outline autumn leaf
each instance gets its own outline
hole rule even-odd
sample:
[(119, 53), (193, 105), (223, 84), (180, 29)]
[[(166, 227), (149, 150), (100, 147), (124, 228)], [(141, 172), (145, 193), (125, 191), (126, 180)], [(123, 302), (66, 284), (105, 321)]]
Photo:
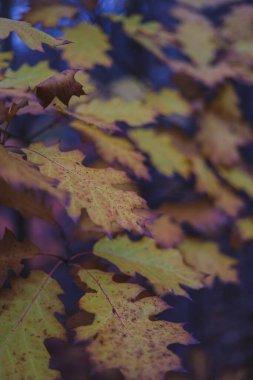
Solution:
[(225, 282), (237, 282), (237, 274), (235, 268), (237, 261), (233, 258), (226, 256), (220, 252), (220, 250), (217, 244), (213, 242), (206, 241), (202, 241), (197, 239), (193, 239), (187, 238), (183, 243), (178, 246), (179, 250), (183, 252), (183, 255), (186, 263), (197, 271), (206, 275), (205, 282), (207, 284), (212, 284), (216, 276)]
[(32, 24), (41, 23), (43, 24), (43, 26), (48, 28), (53, 27), (57, 25), (59, 20), (64, 17), (69, 18), (73, 18), (76, 14), (78, 9), (72, 6), (58, 4), (52, 5), (54, 4), (51, 4), (47, 6), (37, 6), (34, 8), (29, 12), (24, 15), (24, 20)]
[(162, 213), (172, 220), (180, 225), (188, 225), (195, 229), (199, 233), (205, 234), (205, 236), (213, 236), (217, 235), (228, 222), (228, 217), (221, 210), (214, 206), (210, 200), (204, 199), (198, 199), (193, 201), (168, 203), (161, 206), (157, 211)]
[(249, 196), (253, 197), (253, 177), (251, 173), (249, 173), (242, 168), (236, 167), (232, 167), (234, 168), (220, 168), (219, 171), (220, 175), (230, 184), (236, 189), (245, 191)]
[(96, 169), (84, 167), (82, 163), (84, 156), (80, 151), (60, 152), (57, 146), (46, 147), (39, 143), (32, 145), (27, 153), (29, 160), (34, 163), (39, 164), (41, 173), (55, 179), (59, 180), (59, 184), (58, 188), (69, 192), (71, 196), (70, 203), (67, 209), (70, 216), (76, 220), (80, 217), (82, 209), (86, 209), (92, 221), (96, 224), (104, 228), (105, 231), (109, 233), (113, 231), (113, 223), (125, 229), (139, 232), (143, 232), (145, 222), (145, 218), (133, 212), (136, 209), (141, 209), (146, 207), (146, 202), (134, 192), (121, 190), (117, 185), (122, 185), (130, 182), (128, 178), (124, 172), (115, 170), (111, 168), (105, 169)]
[(76, 341), (89, 340), (86, 349), (95, 365), (96, 370), (100, 372), (110, 368), (118, 368), (127, 380), (141, 379), (146, 380), (162, 380), (167, 370), (178, 370), (181, 366), (179, 358), (171, 351), (167, 349), (168, 345), (177, 342), (184, 344), (192, 342), (191, 336), (183, 330), (182, 325), (170, 322), (160, 321), (152, 321), (150, 317), (165, 310), (169, 306), (157, 297), (148, 297), (135, 300), (144, 289), (138, 285), (126, 283), (114, 283), (112, 273), (106, 273), (96, 270), (87, 270), (81, 269), (78, 273), (80, 280), (88, 285), (92, 292), (87, 292), (80, 300), (80, 309), (96, 314), (92, 324), (76, 328)]
[(239, 148), (247, 143), (248, 143), (248, 139), (244, 138), (241, 134), (233, 130), (232, 123), (229, 119), (228, 123), (226, 120), (222, 119), (211, 113), (206, 112), (201, 121), (201, 126), (197, 138), (200, 144), (202, 149), (203, 155), (210, 159), (214, 164), (218, 164), (226, 166), (232, 166), (240, 163), (241, 159), (239, 152)]
[[(137, 99), (132, 101), (127, 102), (122, 99), (114, 97), (107, 100), (97, 98), (86, 103), (82, 103), (75, 107), (73, 114), (75, 118), (75, 114), (80, 121), (83, 117), (83, 121), (88, 124), (92, 124), (103, 129), (115, 129), (115, 122), (124, 122), (128, 124), (133, 127), (137, 127), (154, 121), (156, 114), (156, 110), (152, 109), (142, 101)], [(109, 128), (111, 124), (114, 128)]]
[(182, 230), (179, 225), (170, 219), (169, 215), (164, 214), (155, 219), (155, 220), (152, 225), (148, 226), (148, 228), (152, 235), (158, 247), (163, 248), (169, 248), (177, 246), (182, 240), (184, 236), (184, 234)]
[(42, 283), (46, 279), (46, 274), (38, 271), (32, 273), (27, 279), (17, 278), (13, 280), (11, 289), (2, 289), (0, 301), (0, 338), (1, 336), (0, 377), (3, 379), (19, 379), (23, 378), (32, 379), (40, 379), (45, 378), (54, 380), (58, 372), (49, 369), (50, 356), (46, 348), (43, 343), (45, 339), (52, 337), (64, 338), (65, 334), (64, 329), (57, 320), (54, 314), (56, 312), (64, 314), (64, 308), (58, 297), (62, 290), (54, 279), (50, 279), (46, 287), (42, 290), (39, 298), (35, 300), (27, 314), (24, 314), (29, 306)]
[(156, 169), (166, 176), (170, 176), (176, 173), (178, 173), (185, 177), (189, 176), (190, 170), (190, 164), (188, 158), (175, 147), (172, 140), (168, 134), (164, 133), (157, 133), (150, 129), (139, 129), (130, 132), (129, 134), (131, 139), (134, 141), (141, 150), (149, 155), (152, 163)]
[[(242, 201), (227, 187), (221, 185), (221, 183), (212, 171), (200, 157), (192, 158), (193, 167), (193, 171), (196, 177), (196, 189), (198, 192), (205, 193), (209, 196), (214, 199), (216, 207), (222, 210), (228, 215), (234, 217), (238, 215), (238, 212), (242, 209), (243, 205)], [(221, 170), (225, 171), (225, 168)]]
[(115, 22), (121, 22), (124, 30), (127, 35), (153, 54), (159, 59), (164, 62), (166, 62), (166, 55), (163, 49), (171, 43), (175, 42), (175, 36), (164, 28), (159, 22), (153, 21), (143, 22), (142, 15), (136, 14), (129, 17), (127, 17), (120, 15), (109, 15), (110, 19)]
[(191, 107), (190, 106), (185, 99), (181, 96), (179, 92), (174, 89), (163, 89), (158, 92), (152, 92), (150, 91), (145, 94), (145, 99), (147, 106), (155, 110), (159, 114), (167, 116), (175, 115), (177, 114), (183, 116), (189, 116), (191, 111)]
[(12, 233), (6, 230), (4, 237), (0, 241), (0, 285), (2, 286), (7, 277), (8, 271), (13, 271), (17, 275), (19, 275), (23, 268), (23, 264), (20, 262), (24, 259), (28, 259), (34, 256), (38, 252), (38, 248), (29, 241), (27, 240), (21, 241), (23, 242), (18, 241)]
[(67, 60), (71, 67), (84, 69), (85, 68), (89, 69), (98, 64), (106, 66), (111, 66), (112, 62), (111, 58), (109, 57), (107, 53), (110, 48), (110, 44), (107, 35), (96, 25), (89, 24), (85, 23), (82, 23), (77, 26), (73, 28), (68, 28), (64, 29), (65, 37), (74, 43), (65, 46), (62, 56), (63, 59)]
[(15, 71), (10, 68), (5, 71), (4, 78), (0, 83), (0, 88), (9, 88), (26, 89), (30, 87), (32, 89), (40, 83), (58, 72), (50, 68), (47, 61), (42, 61), (33, 66), (28, 65), (24, 63), (19, 69)]
[(56, 96), (60, 101), (66, 105), (68, 105), (70, 99), (73, 95), (80, 97), (81, 95), (85, 95), (82, 85), (75, 80), (76, 70), (65, 70), (49, 78), (37, 85), (35, 91), (36, 91), (36, 95), (39, 100), (40, 104), (45, 108), (52, 102)]
[(11, 188), (21, 191), (33, 191), (38, 198), (43, 199), (47, 201), (58, 200), (59, 202), (64, 204), (66, 201), (66, 194), (63, 190), (57, 189), (54, 185), (54, 180), (41, 174), (32, 164), (27, 161), (23, 160), (18, 154), (12, 153), (7, 151), (4, 147), (0, 146), (0, 159), (1, 163), (0, 172), (0, 179), (4, 182)]
[(124, 167), (128, 167), (138, 177), (149, 179), (148, 170), (144, 163), (145, 157), (141, 153), (137, 151), (133, 144), (123, 137), (119, 137), (106, 134), (98, 129), (77, 121), (71, 123), (72, 127), (81, 133), (81, 135), (85, 140), (85, 136), (93, 141), (97, 151), (100, 156), (107, 162), (111, 164), (117, 162)]
[(177, 38), (181, 45), (184, 52), (192, 61), (192, 62), (201, 67), (204, 67), (212, 63), (212, 62), (215, 57), (216, 51), (219, 46), (217, 37), (214, 28), (208, 20), (203, 16), (198, 13), (192, 12), (187, 10), (183, 8), (178, 7), (173, 10), (172, 14), (177, 18), (183, 22), (177, 27)]
[[(224, 23), (221, 32), (222, 36), (227, 40), (227, 44), (232, 45), (232, 49), (236, 51), (239, 54), (248, 56), (252, 59), (253, 55), (253, 51), (251, 42), (253, 34), (252, 22), (253, 14), (253, 6), (245, 4), (243, 4), (237, 7), (232, 8), (231, 12), (227, 14), (224, 18)], [(243, 19), (243, 23), (239, 22)]]
[(175, 249), (161, 249), (157, 248), (153, 239), (147, 238), (143, 238), (137, 242), (133, 242), (125, 236), (120, 236), (112, 240), (104, 238), (95, 244), (94, 251), (95, 254), (106, 259), (116, 265), (122, 272), (132, 276), (138, 273), (149, 280), (158, 294), (163, 295), (169, 292), (172, 292), (178, 295), (188, 295), (181, 286), (182, 284), (192, 288), (198, 288), (202, 286), (201, 281), (201, 276), (190, 268), (185, 265), (180, 252)]
[(28, 47), (34, 50), (43, 51), (42, 44), (46, 44), (53, 47), (69, 43), (69, 41), (57, 39), (44, 32), (32, 27), (29, 23), (22, 21), (11, 20), (6, 18), (0, 18), (0, 39), (4, 39), (8, 37), (11, 32), (15, 32), (24, 42)]

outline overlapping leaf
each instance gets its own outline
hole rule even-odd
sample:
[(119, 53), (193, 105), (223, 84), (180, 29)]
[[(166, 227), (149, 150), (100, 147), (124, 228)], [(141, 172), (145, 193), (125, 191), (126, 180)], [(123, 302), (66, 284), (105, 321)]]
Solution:
[(147, 278), (151, 283), (158, 294), (163, 295), (169, 292), (177, 294), (186, 295), (186, 293), (181, 286), (182, 284), (189, 287), (196, 288), (201, 287), (201, 276), (185, 265), (182, 257), (179, 251), (175, 249), (158, 249), (153, 239), (145, 238), (137, 242), (133, 242), (125, 236), (121, 236), (111, 241), (105, 238), (96, 243), (94, 250), (95, 254), (108, 260), (116, 265), (123, 272), (130, 275), (134, 275), (138, 273)]
[(135, 209), (147, 207), (145, 201), (134, 192), (121, 190), (117, 185), (123, 185), (129, 182), (129, 180), (125, 173), (111, 168), (105, 169), (95, 169), (84, 167), (82, 164), (84, 157), (80, 151), (60, 152), (57, 146), (46, 147), (39, 143), (31, 146), (31, 150), (27, 153), (30, 161), (40, 165), (40, 169), (41, 173), (52, 178), (58, 179), (60, 183), (58, 188), (69, 192), (71, 196), (70, 203), (67, 209), (70, 216), (77, 220), (80, 217), (82, 209), (86, 209), (90, 217), (94, 223), (104, 228), (106, 232), (113, 232), (113, 223), (125, 229), (142, 232), (145, 224), (145, 218), (134, 212)]
[(192, 339), (189, 334), (184, 331), (182, 325), (170, 322), (149, 320), (152, 316), (167, 309), (167, 304), (157, 297), (148, 297), (136, 300), (136, 297), (144, 290), (139, 285), (113, 282), (113, 273), (106, 273), (96, 270), (80, 270), (78, 274), (82, 282), (86, 283), (92, 291), (81, 298), (80, 303), (81, 309), (95, 314), (95, 319), (91, 325), (81, 326), (76, 329), (77, 334), (76, 341), (88, 340), (87, 350), (98, 372), (112, 368), (118, 368), (127, 380), (133, 380), (137, 378), (145, 380), (162, 380), (167, 370), (175, 370), (181, 367), (179, 358), (166, 347), (175, 342), (183, 344), (190, 343)]
[(38, 29), (32, 27), (29, 23), (22, 21), (11, 20), (6, 18), (0, 18), (0, 39), (7, 38), (11, 32), (15, 32), (24, 42), (28, 47), (34, 50), (43, 51), (42, 44), (46, 44), (54, 47), (68, 43), (68, 41), (60, 39), (57, 39), (42, 31)]
[(60, 338), (64, 338), (65, 334), (64, 329), (55, 317), (54, 313), (64, 313), (63, 306), (57, 296), (62, 292), (61, 289), (55, 280), (51, 279), (38, 298), (33, 304), (27, 315), (24, 314), (31, 303), (43, 280), (45, 280), (46, 274), (42, 272), (35, 272), (26, 279), (18, 278), (13, 281), (11, 289), (2, 289), (0, 301), (0, 335), (1, 339), (0, 372), (1, 379), (19, 379), (23, 378), (32, 379), (40, 379), (45, 378), (54, 380), (57, 375), (56, 371), (49, 369), (50, 356), (44, 344), (44, 340), (53, 336)]

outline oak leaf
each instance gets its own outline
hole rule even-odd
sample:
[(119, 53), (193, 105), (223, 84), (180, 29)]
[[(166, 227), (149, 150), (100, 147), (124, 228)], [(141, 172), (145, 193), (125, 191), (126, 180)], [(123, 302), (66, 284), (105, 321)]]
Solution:
[[(93, 123), (95, 125), (103, 129), (115, 129), (115, 122), (124, 122), (128, 124), (133, 127), (137, 127), (154, 121), (157, 112), (142, 101), (137, 99), (135, 100), (126, 102), (125, 100), (115, 97), (108, 100), (98, 99), (91, 100), (90, 102), (80, 104), (74, 109), (73, 116), (75, 116), (75, 113), (80, 121), (83, 116), (83, 121), (89, 124)], [(111, 124), (114, 128), (109, 128)]]
[(175, 36), (163, 27), (159, 22), (153, 21), (143, 22), (142, 15), (136, 14), (129, 17), (127, 17), (120, 15), (109, 15), (110, 19), (115, 22), (121, 22), (124, 30), (127, 35), (153, 54), (159, 59), (164, 62), (166, 62), (166, 55), (164, 49), (170, 44), (175, 42)]
[(54, 47), (66, 44), (70, 42), (65, 40), (55, 38), (44, 32), (38, 29), (32, 27), (29, 23), (22, 21), (11, 20), (6, 18), (0, 18), (0, 39), (4, 39), (8, 37), (11, 32), (15, 32), (23, 41), (28, 47), (34, 50), (43, 51), (42, 44), (46, 44)]
[(0, 306), (0, 333), (1, 343), (0, 370), (0, 378), (5, 379), (55, 379), (57, 372), (49, 369), (50, 356), (43, 342), (45, 339), (53, 337), (60, 338), (64, 338), (65, 331), (54, 315), (55, 312), (64, 314), (64, 308), (57, 295), (62, 292), (56, 281), (51, 278), (47, 284), (41, 292), (40, 296), (33, 304), (28, 313), (24, 315), (43, 281), (45, 281), (46, 274), (42, 272), (33, 272), (27, 279), (17, 278), (12, 281), (12, 289), (1, 289)]
[(155, 109), (157, 113), (162, 115), (169, 116), (176, 114), (183, 116), (189, 116), (191, 112), (191, 108), (185, 99), (181, 96), (179, 92), (173, 89), (163, 89), (158, 92), (152, 92), (150, 91), (145, 94), (145, 100), (148, 107)]
[[(248, 56), (252, 59), (253, 55), (252, 42), (251, 44), (253, 33), (252, 21), (253, 19), (253, 5), (242, 4), (242, 5), (232, 8), (231, 12), (227, 14), (224, 18), (224, 23), (221, 31), (221, 35), (227, 40), (227, 44), (235, 51), (240, 55), (244, 55)], [(240, 21), (243, 20), (243, 23)]]
[(125, 229), (142, 232), (145, 224), (145, 218), (133, 212), (136, 209), (141, 209), (146, 207), (146, 202), (134, 192), (121, 190), (117, 185), (121, 185), (131, 182), (125, 173), (111, 168), (101, 169), (96, 169), (84, 167), (82, 163), (84, 156), (80, 151), (60, 152), (57, 146), (46, 147), (39, 143), (32, 145), (27, 153), (29, 160), (34, 163), (39, 164), (41, 173), (55, 179), (60, 181), (58, 188), (69, 192), (71, 196), (70, 203), (67, 208), (69, 215), (76, 220), (80, 217), (82, 209), (86, 209), (92, 221), (96, 224), (103, 227), (105, 231), (109, 233), (113, 231), (113, 223)]
[(64, 29), (65, 37), (70, 40), (74, 44), (70, 44), (64, 47), (64, 52), (63, 50), (62, 57), (74, 68), (87, 69), (91, 68), (96, 65), (111, 66), (112, 62), (111, 58), (108, 56), (107, 52), (110, 48), (110, 44), (107, 36), (97, 25), (93, 25), (85, 23), (82, 23), (77, 26), (73, 28), (68, 28)]
[(210, 200), (204, 199), (199, 199), (191, 202), (169, 203), (162, 205), (157, 211), (165, 214), (175, 222), (180, 225), (185, 224), (189, 225), (199, 232), (211, 237), (217, 235), (228, 222), (228, 217), (221, 210), (214, 206)]
[(49, 5), (41, 6), (37, 6), (34, 8), (29, 12), (24, 15), (23, 19), (28, 22), (32, 24), (41, 23), (43, 24), (43, 26), (48, 28), (53, 27), (57, 25), (59, 20), (64, 17), (68, 18), (72, 18), (75, 16), (77, 12), (77, 8), (72, 6), (67, 5), (55, 4), (51, 4)]
[(219, 170), (219, 174), (231, 185), (236, 189), (245, 191), (250, 197), (253, 197), (253, 177), (251, 173), (244, 170), (245, 169), (240, 167), (226, 168), (220, 167)]
[(171, 291), (178, 295), (187, 295), (181, 284), (192, 288), (200, 288), (202, 285), (201, 280), (201, 276), (189, 267), (185, 265), (181, 253), (175, 249), (161, 249), (157, 248), (153, 239), (145, 238), (137, 242), (130, 241), (125, 235), (111, 240), (104, 238), (95, 244), (94, 249), (95, 254), (115, 264), (122, 272), (132, 276), (138, 273), (148, 279), (153, 286), (158, 295), (163, 295)]
[(136, 176), (142, 178), (149, 179), (148, 170), (144, 163), (145, 157), (141, 153), (137, 151), (134, 145), (124, 137), (118, 137), (106, 134), (98, 129), (77, 121), (71, 123), (71, 126), (75, 129), (80, 132), (82, 137), (90, 139), (93, 141), (97, 151), (100, 156), (107, 162), (111, 164), (117, 162), (124, 167), (128, 167)]
[[(243, 202), (226, 186), (222, 185), (222, 184), (212, 171), (200, 157), (196, 157), (192, 159), (193, 167), (193, 171), (196, 177), (196, 190), (199, 192), (204, 193), (214, 200), (216, 207), (224, 211), (228, 215), (232, 217), (237, 216), (239, 211), (243, 208)], [(221, 170), (225, 170), (225, 168)]]
[(176, 34), (177, 38), (180, 43), (182, 47), (183, 52), (191, 59), (193, 63), (200, 67), (204, 67), (212, 63), (212, 62), (215, 57), (216, 51), (218, 47), (218, 40), (214, 28), (208, 20), (208, 19), (198, 13), (186, 10), (187, 9), (178, 7), (173, 10), (172, 15), (182, 21), (177, 28)]
[(23, 89), (32, 88), (32, 89), (40, 83), (58, 72), (50, 68), (47, 61), (42, 61), (33, 66), (28, 65), (24, 63), (19, 69), (15, 71), (10, 68), (7, 69), (4, 75), (4, 79), (0, 81), (0, 88), (8, 88)]
[(148, 226), (148, 228), (152, 235), (157, 245), (162, 248), (169, 248), (177, 246), (183, 239), (184, 235), (183, 231), (179, 225), (170, 219), (169, 215), (163, 214), (157, 218), (152, 225)]
[(69, 69), (58, 73), (51, 77), (40, 83), (36, 86), (35, 91), (36, 95), (39, 100), (40, 104), (45, 108), (52, 102), (54, 98), (58, 98), (63, 104), (68, 105), (69, 101), (73, 95), (80, 97), (81, 95), (85, 95), (82, 85), (75, 80), (76, 70)]
[(183, 254), (186, 263), (197, 271), (206, 275), (204, 281), (207, 285), (212, 284), (216, 276), (220, 279), (225, 282), (237, 282), (237, 275), (235, 267), (237, 260), (233, 258), (227, 256), (221, 253), (219, 248), (217, 244), (213, 242), (203, 241), (196, 239), (187, 238), (183, 243), (178, 246), (178, 248)]
[(233, 129), (233, 122), (221, 118), (211, 113), (206, 112), (201, 120), (201, 125), (197, 136), (197, 140), (200, 144), (203, 155), (212, 161), (216, 165), (218, 164), (226, 166), (232, 166), (240, 163), (241, 159), (238, 148), (246, 144), (249, 140), (243, 137), (242, 134)]
[(86, 348), (98, 372), (111, 368), (118, 368), (127, 380), (134, 380), (138, 379), (147, 380), (162, 380), (167, 370), (178, 370), (181, 366), (179, 358), (166, 347), (175, 342), (183, 344), (194, 342), (189, 334), (184, 331), (181, 324), (162, 321), (152, 321), (151, 317), (167, 309), (168, 305), (157, 297), (147, 297), (135, 300), (144, 289), (138, 285), (127, 283), (117, 283), (113, 281), (113, 273), (106, 273), (96, 270), (82, 270), (78, 272), (81, 281), (87, 284), (89, 288), (93, 290), (90, 294), (88, 291), (80, 301), (80, 309), (96, 314), (92, 324), (76, 328), (77, 335), (76, 341), (89, 340)]
[(31, 191), (41, 199), (43, 199), (49, 202), (53, 200), (57, 200), (61, 203), (65, 203), (67, 198), (66, 193), (62, 190), (56, 188), (54, 184), (56, 182), (51, 178), (47, 177), (43, 175), (29, 162), (24, 160), (17, 154), (9, 152), (2, 146), (0, 146), (0, 160), (1, 164), (0, 169), (0, 179), (7, 184), (7, 186), (14, 189), (14, 190), (31, 192)]
[(129, 134), (130, 138), (134, 141), (141, 150), (150, 156), (151, 161), (155, 168), (163, 174), (167, 176), (170, 176), (176, 173), (180, 174), (184, 177), (188, 176), (191, 170), (189, 161), (185, 155), (181, 151), (175, 147), (171, 138), (169, 134), (163, 133), (157, 133), (150, 129), (138, 129), (130, 132)]

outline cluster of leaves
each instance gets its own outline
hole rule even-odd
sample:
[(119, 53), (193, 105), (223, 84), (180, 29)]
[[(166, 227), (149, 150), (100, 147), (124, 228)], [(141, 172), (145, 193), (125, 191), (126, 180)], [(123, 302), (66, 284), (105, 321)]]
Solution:
[[(59, 378), (82, 379), (123, 378), (127, 380), (161, 380), (184, 368), (174, 344), (189, 345), (196, 343), (196, 337), (180, 323), (165, 320), (158, 315), (172, 308), (166, 298), (168, 294), (190, 299), (190, 289), (210, 288), (216, 278), (225, 283), (238, 283), (237, 257), (221, 250), (220, 239), (225, 230), (230, 245), (236, 250), (253, 238), (253, 220), (251, 214), (253, 191), (252, 169), (247, 158), (253, 143), (252, 126), (240, 110), (241, 100), (238, 90), (240, 85), (252, 86), (252, 34), (253, 6), (234, 3), (215, 26), (205, 9), (224, 7), (233, 1), (227, 0), (180, 0), (167, 10), (174, 27), (170, 30), (157, 21), (144, 20), (141, 15), (103, 15), (101, 25), (78, 21), (78, 6), (62, 4), (58, 1), (32, 2), (30, 11), (23, 15), (22, 22), (0, 17), (0, 39), (5, 40), (12, 32), (17, 34), (29, 48), (39, 52), (41, 60), (33, 66), (25, 63), (15, 68), (15, 51), (0, 52), (0, 130), (1, 134), (0, 157), (0, 279), (1, 283), (0, 314), (1, 357), (0, 379), (54, 379)], [(155, 90), (149, 82), (129, 75), (103, 85), (95, 74), (97, 68), (108, 73), (114, 65), (114, 31), (128, 38), (128, 42), (169, 71), (172, 85)], [(57, 47), (57, 60), (65, 65), (63, 71), (51, 68), (48, 61), (50, 49)], [(64, 37), (56, 38), (38, 28), (59, 28)], [(96, 10), (96, 1), (82, 1), (91, 13)], [(243, 371), (234, 373), (235, 379), (249, 379)], [(218, 374), (217, 380), (232, 379), (232, 374)], [(111, 40), (102, 27), (109, 24), (112, 31)], [(69, 27), (62, 27), (61, 18), (69, 19)]]

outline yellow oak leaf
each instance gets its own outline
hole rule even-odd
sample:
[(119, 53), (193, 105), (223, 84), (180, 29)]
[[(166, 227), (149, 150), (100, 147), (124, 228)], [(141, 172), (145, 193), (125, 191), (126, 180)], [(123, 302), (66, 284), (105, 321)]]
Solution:
[(238, 148), (243, 145), (249, 142), (249, 140), (245, 138), (240, 134), (233, 130), (233, 123), (229, 120), (223, 119), (219, 117), (212, 113), (206, 112), (202, 118), (200, 128), (197, 136), (197, 140), (200, 144), (204, 156), (211, 160), (214, 164), (218, 164), (226, 166), (232, 166), (238, 164), (241, 160)]
[(24, 379), (47, 379), (54, 380), (59, 373), (49, 368), (50, 356), (44, 344), (44, 340), (51, 337), (60, 338), (65, 338), (65, 331), (54, 315), (55, 311), (64, 314), (64, 308), (58, 297), (62, 291), (56, 281), (51, 278), (43, 290), (26, 315), (26, 310), (33, 301), (34, 297), (42, 283), (46, 277), (45, 273), (35, 271), (27, 279), (17, 278), (13, 280), (11, 289), (1, 289), (0, 306), (0, 335), (1, 345), (0, 349), (1, 353), (0, 358), (0, 379), (7, 379), (15, 380)]
[(245, 191), (249, 196), (253, 197), (253, 175), (242, 168), (238, 167), (234, 167), (232, 168), (219, 168), (219, 174), (231, 185), (236, 189)]
[(79, 279), (88, 285), (92, 292), (87, 292), (80, 300), (80, 309), (96, 314), (92, 324), (76, 328), (76, 341), (89, 340), (86, 348), (97, 371), (113, 368), (118, 368), (127, 380), (134, 380), (138, 379), (147, 380), (163, 380), (166, 372), (170, 370), (177, 370), (181, 368), (180, 358), (167, 348), (169, 344), (176, 343), (186, 344), (194, 341), (183, 328), (182, 324), (156, 320), (152, 322), (151, 317), (167, 309), (168, 305), (157, 297), (147, 297), (136, 300), (136, 298), (144, 289), (138, 285), (127, 283), (117, 283), (113, 281), (113, 273), (105, 273), (98, 270), (83, 270), (78, 271)]
[(176, 34), (178, 40), (182, 46), (183, 50), (186, 54), (197, 66), (204, 67), (212, 63), (212, 62), (215, 57), (217, 48), (219, 47), (218, 43), (218, 39), (215, 32), (214, 28), (208, 20), (208, 19), (198, 13), (193, 12), (180, 7), (174, 9), (172, 13), (175, 17), (182, 21), (177, 28)]
[(112, 62), (111, 58), (109, 57), (107, 53), (110, 48), (109, 40), (106, 34), (96, 25), (89, 24), (85, 23), (82, 23), (73, 28), (68, 28), (64, 29), (65, 35), (66, 38), (73, 43), (65, 46), (61, 56), (74, 68), (78, 68), (82, 69), (87, 68), (91, 68), (96, 65), (111, 66)]
[(189, 267), (185, 265), (181, 253), (175, 249), (161, 249), (157, 248), (154, 240), (149, 238), (144, 238), (137, 242), (133, 242), (125, 236), (120, 236), (112, 240), (104, 238), (95, 244), (94, 249), (95, 254), (106, 259), (114, 264), (124, 273), (131, 275), (138, 273), (148, 279), (153, 286), (158, 295), (163, 295), (170, 292), (180, 295), (187, 295), (186, 291), (180, 286), (183, 285), (193, 288), (200, 288), (202, 285), (201, 280), (201, 276)]
[(0, 88), (18, 88), (22, 89), (33, 88), (43, 81), (57, 73), (58, 72), (50, 68), (47, 61), (42, 61), (33, 66), (28, 65), (24, 63), (19, 69), (15, 71), (10, 68), (6, 71), (4, 75), (4, 79), (0, 83)]
[(71, 123), (71, 126), (75, 129), (80, 132), (83, 138), (87, 137), (93, 141), (97, 151), (100, 156), (107, 162), (111, 164), (115, 162), (119, 163), (124, 167), (128, 167), (138, 177), (142, 178), (149, 179), (148, 170), (144, 164), (145, 158), (141, 153), (137, 151), (134, 145), (124, 137), (117, 137), (110, 135), (106, 134), (98, 129), (90, 126), (78, 121), (76, 121)]
[(152, 163), (156, 169), (166, 176), (170, 176), (176, 173), (178, 173), (185, 177), (189, 175), (191, 170), (190, 163), (188, 159), (180, 150), (175, 147), (171, 138), (169, 134), (163, 133), (157, 133), (150, 129), (137, 129), (139, 130), (134, 130), (129, 133), (130, 138), (135, 142), (140, 149), (142, 151), (149, 155)]
[[(199, 192), (206, 193), (210, 197), (214, 199), (216, 207), (224, 211), (229, 216), (235, 217), (243, 206), (243, 202), (227, 187), (221, 184), (221, 183), (212, 171), (200, 157), (192, 158), (193, 170), (196, 177), (196, 190)], [(225, 170), (224, 168), (220, 170)]]
[(84, 118), (84, 122), (86, 121), (89, 125), (89, 118), (93, 124), (99, 127), (106, 126), (102, 129), (106, 129), (107, 124), (111, 130), (110, 125), (114, 125), (115, 122), (124, 122), (128, 124), (133, 127), (137, 127), (154, 121), (156, 115), (156, 111), (151, 108), (143, 102), (137, 99), (132, 101), (126, 102), (125, 100), (115, 97), (108, 100), (98, 99), (91, 100), (90, 102), (80, 104), (74, 109), (73, 116), (77, 115), (78, 119)]
[(191, 108), (189, 103), (181, 96), (179, 92), (173, 89), (163, 89), (158, 92), (148, 92), (145, 96), (145, 100), (148, 106), (156, 110), (160, 114), (167, 116), (178, 114), (184, 116), (189, 116), (191, 112)]
[(141, 209), (146, 207), (146, 202), (133, 191), (125, 191), (116, 186), (121, 185), (131, 182), (125, 173), (111, 168), (101, 169), (96, 169), (85, 167), (81, 164), (85, 156), (79, 151), (61, 152), (57, 146), (46, 147), (40, 143), (32, 145), (26, 153), (30, 161), (39, 165), (41, 173), (59, 181), (58, 188), (69, 192), (71, 197), (67, 210), (70, 216), (76, 220), (80, 217), (82, 209), (86, 209), (91, 220), (96, 224), (104, 228), (105, 231), (109, 233), (113, 231), (113, 224), (128, 230), (143, 232), (146, 219), (134, 212), (135, 209)]
[(18, 21), (5, 18), (0, 18), (0, 39), (4, 39), (8, 37), (11, 32), (15, 32), (23, 41), (28, 47), (34, 50), (43, 51), (42, 44), (46, 44), (54, 47), (68, 43), (69, 41), (64, 40), (55, 38), (48, 34), (38, 29), (32, 27), (29, 23), (22, 21)]
[(204, 282), (207, 284), (211, 284), (216, 276), (225, 282), (237, 282), (237, 274), (235, 268), (234, 268), (237, 263), (236, 259), (229, 257), (221, 253), (219, 248), (217, 244), (213, 242), (203, 241), (196, 239), (187, 238), (183, 243), (178, 246), (178, 248), (183, 254), (186, 263), (197, 271), (206, 275)]
[(24, 15), (23, 19), (28, 22), (32, 24), (41, 23), (43, 24), (43, 26), (48, 28), (53, 27), (57, 25), (59, 20), (64, 17), (68, 18), (72, 18), (76, 15), (77, 11), (77, 8), (72, 6), (67, 5), (55, 4), (49, 4), (51, 5), (43, 6), (37, 6), (30, 11)]

